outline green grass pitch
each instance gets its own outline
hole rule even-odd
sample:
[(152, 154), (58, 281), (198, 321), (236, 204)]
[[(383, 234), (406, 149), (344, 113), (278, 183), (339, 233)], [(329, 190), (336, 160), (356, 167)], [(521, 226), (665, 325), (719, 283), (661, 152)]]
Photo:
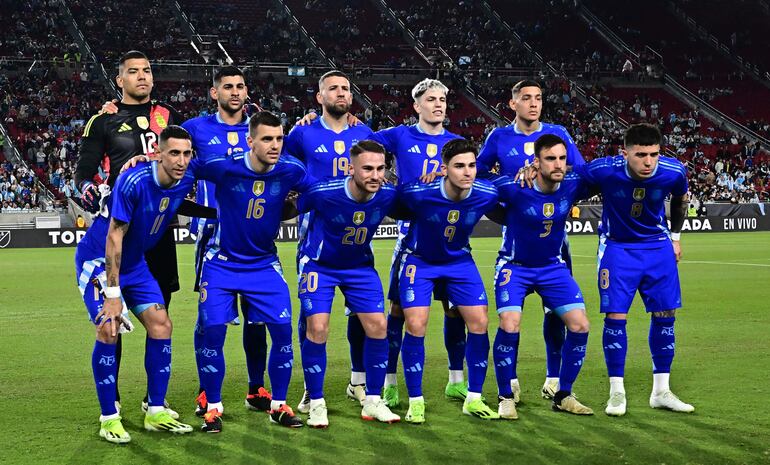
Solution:
[[(316, 464), (479, 463), (770, 463), (770, 415), (768, 411), (770, 360), (768, 301), (770, 297), (770, 233), (686, 234), (683, 241), (684, 259), (680, 266), (684, 303), (677, 322), (677, 351), (671, 380), (674, 391), (697, 408), (692, 415), (650, 409), (651, 365), (647, 343), (648, 320), (637, 298), (629, 318), (629, 354), (625, 378), (630, 412), (623, 418), (610, 418), (603, 414), (608, 388), (601, 344), (602, 320), (598, 312), (595, 273), (596, 237), (572, 237), (576, 276), (585, 294), (592, 327), (585, 366), (574, 388), (581, 400), (598, 412), (593, 418), (554, 413), (538, 393), (545, 375), (539, 298), (529, 298), (523, 321), (518, 373), (523, 387), (519, 421), (486, 422), (460, 414), (462, 404), (444, 399), (446, 356), (442, 338), (442, 313), (435, 305), (429, 327), (424, 388), (427, 405), (427, 423), (421, 426), (376, 424), (359, 420), (360, 408), (343, 396), (350, 368), (344, 321), (339, 298), (332, 316), (326, 393), (331, 425), (327, 430), (288, 430), (269, 424), (266, 415), (247, 411), (243, 406), (246, 375), (240, 328), (230, 328), (226, 349), (228, 368), (223, 395), (225, 410), (223, 434), (209, 435), (198, 432), (183, 437), (143, 432), (139, 405), (145, 389), (142, 328), (125, 338), (120, 383), (124, 408), (124, 423), (134, 441), (126, 446), (114, 446), (98, 438), (98, 407), (89, 364), (94, 336), (74, 282), (73, 249), (0, 250), (0, 426), (0, 463), (300, 463)], [(168, 398), (186, 421), (198, 428), (201, 422), (192, 413), (197, 384), (192, 345), (197, 296), (192, 291), (192, 246), (181, 246), (178, 250), (183, 291), (175, 294), (170, 311), (174, 324), (173, 372)], [(473, 239), (474, 255), (492, 296), (492, 266), (499, 239)], [(293, 243), (278, 247), (292, 294), (296, 289)], [(386, 280), (393, 241), (375, 242), (380, 275)], [(295, 367), (288, 398), (294, 407), (301, 396), (302, 375), (295, 341)], [(496, 406), (495, 374), (490, 366), (484, 394)], [(497, 330), (497, 317), (490, 307), (490, 336)], [(406, 393), (399, 366), (403, 416)]]

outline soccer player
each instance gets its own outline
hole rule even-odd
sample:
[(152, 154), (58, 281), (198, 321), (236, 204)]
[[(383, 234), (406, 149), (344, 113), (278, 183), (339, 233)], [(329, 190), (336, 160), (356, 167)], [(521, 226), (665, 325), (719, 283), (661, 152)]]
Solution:
[(172, 328), (159, 283), (150, 275), (144, 253), (159, 242), (195, 180), (186, 171), (192, 155), (192, 148), (189, 134), (179, 126), (168, 126), (159, 134), (160, 161), (130, 169), (117, 178), (112, 194), (107, 199), (108, 209), (98, 216), (78, 246), (75, 259), (77, 281), (91, 320), (97, 327), (92, 366), (101, 412), (100, 436), (113, 443), (127, 443), (131, 438), (123, 427), (117, 405), (115, 385), (118, 378), (116, 351), (119, 327), (123, 324), (123, 304), (134, 313), (147, 330), (145, 365), (148, 381), (148, 407), (144, 422), (148, 431), (192, 432), (192, 427), (174, 420), (163, 405), (170, 377)]
[[(334, 70), (323, 74), (318, 82), (319, 90), (316, 97), (317, 101), (323, 108), (323, 115), (306, 126), (295, 126), (288, 135), (284, 147), (284, 151), (304, 162), (309, 175), (318, 180), (325, 180), (344, 177), (348, 175), (350, 160), (349, 149), (359, 141), (369, 139), (372, 133), (371, 129), (364, 125), (349, 126), (347, 122), (352, 101), (349, 78), (342, 72)], [(346, 390), (346, 395), (363, 405), (366, 395), (365, 382), (366, 376), (363, 359), (365, 331), (358, 317), (348, 318), (348, 338), (350, 346), (351, 368), (351, 378)], [(309, 212), (300, 217), (299, 237), (301, 242), (313, 213)], [(306, 389), (298, 408), (300, 412), (308, 414), (310, 398)], [(298, 332), (301, 344), (305, 337), (305, 320), (302, 309), (300, 309)]]
[(588, 337), (589, 326), (582, 293), (561, 256), (566, 220), (575, 201), (589, 196), (587, 184), (573, 173), (566, 174), (567, 146), (564, 140), (553, 134), (544, 134), (536, 140), (534, 148), (538, 168), (533, 189), (522, 187), (506, 175), (495, 181), (501, 201), (505, 206), (505, 237), (496, 268), (495, 289), (496, 302), (500, 323), (493, 345), (493, 356), (499, 396), (498, 414), (505, 419), (518, 419), (511, 382), (516, 376), (520, 321), (526, 296), (534, 292), (539, 294), (548, 308), (565, 322), (568, 330), (562, 349), (558, 391), (554, 394), (553, 409), (578, 414), (593, 414), (592, 410), (579, 402), (571, 393), (571, 388), (583, 363)]
[(204, 327), (199, 374), (208, 402), (202, 430), (208, 432), (219, 432), (222, 428), (221, 416), (223, 409), (221, 390), (225, 372), (224, 347), (227, 324), (237, 317), (236, 299), (239, 294), (246, 302), (247, 324), (264, 321), (270, 334), (272, 343), (267, 367), (272, 389), (270, 421), (288, 427), (301, 427), (303, 423), (286, 403), (287, 394), (293, 363), (291, 335), (291, 302), (274, 241), (279, 229), (284, 201), (290, 191), (304, 191), (309, 184), (304, 166), (293, 157), (281, 154), (283, 131), (280, 119), (270, 112), (259, 112), (251, 117), (249, 123), (249, 153), (210, 158), (194, 171), (195, 176), (215, 183), (219, 223), (214, 243), (204, 257), (200, 287), (199, 320)]
[[(217, 102), (217, 112), (212, 115), (196, 117), (186, 121), (181, 125), (190, 132), (197, 158), (203, 160), (222, 155), (230, 156), (250, 150), (247, 142), (249, 118), (242, 112), (248, 93), (242, 71), (234, 66), (225, 66), (217, 71), (213, 79), (213, 85), (209, 92), (211, 98)], [(246, 407), (253, 410), (266, 411), (270, 409), (270, 394), (264, 387), (264, 375), (266, 364), (267, 346), (265, 325), (245, 323), (243, 327), (243, 345), (246, 356), (248, 379), (248, 392), (245, 402)], [(201, 266), (207, 248), (213, 245), (217, 223), (216, 219), (194, 218), (190, 229), (196, 236), (196, 251), (195, 255), (196, 275), (195, 291), (199, 290)], [(198, 203), (213, 208), (217, 207), (214, 182), (200, 180), (197, 185), (196, 198)], [(201, 368), (202, 325), (200, 321), (195, 324), (194, 341), (197, 365)], [(201, 417), (207, 410), (205, 393), (200, 386), (199, 397), (196, 401), (196, 413)]]
[(359, 142), (350, 149), (350, 176), (317, 183), (298, 198), (299, 213), (314, 211), (299, 250), (299, 287), (298, 294), (303, 313), (307, 320), (307, 337), (302, 343), (302, 361), (306, 387), (310, 396), (309, 426), (322, 428), (329, 426), (326, 403), (322, 394), (326, 367), (326, 343), (328, 338), (330, 313), (336, 286), (343, 292), (347, 307), (360, 319), (365, 331), (364, 358), (366, 395), (361, 414), (362, 419), (391, 423), (399, 421), (400, 417), (392, 413), (380, 396), (384, 380), (388, 355), (382, 286), (374, 265), (374, 258), (371, 241), (380, 223), (390, 213), (396, 202), (396, 189), (390, 185), (383, 185), (385, 172), (385, 149), (376, 142), (366, 140)]
[[(535, 154), (534, 147), (536, 139), (545, 134), (555, 134), (567, 143), (567, 165), (571, 167), (582, 165), (584, 161), (577, 147), (565, 128), (558, 125), (540, 122), (542, 107), (542, 89), (536, 81), (524, 80), (515, 84), (512, 88), (512, 97), (508, 105), (516, 114), (514, 121), (511, 125), (494, 129), (488, 136), (479, 154), (478, 161), (478, 169), (481, 177), (498, 165), (500, 174), (513, 177), (525, 165), (533, 162)], [(543, 333), (546, 350), (546, 377), (541, 393), (544, 398), (551, 399), (558, 390), (558, 383), (561, 361), (561, 351), (565, 336), (565, 326), (561, 319), (548, 308), (544, 307)], [(571, 271), (571, 262), (566, 234), (562, 257)], [(520, 388), (518, 379), (512, 379), (512, 387), (515, 399), (518, 403)]]
[[(637, 289), (651, 318), (649, 341), (653, 367), (653, 385), (649, 403), (652, 408), (664, 408), (679, 412), (693, 412), (695, 407), (682, 401), (671, 392), (669, 384), (670, 372), (675, 350), (674, 326), (676, 311), (682, 305), (677, 263), (681, 256), (680, 236), (688, 203), (688, 185), (685, 167), (678, 160), (659, 154), (662, 138), (657, 127), (647, 124), (637, 124), (628, 128), (624, 137), (624, 149), (622, 155), (595, 160), (575, 170), (586, 180), (601, 189), (603, 204), (602, 222), (598, 256), (598, 282), (601, 312), (605, 314), (603, 343), (610, 384), (610, 396), (605, 413), (618, 417), (626, 413), (626, 398), (623, 378), (627, 348), (626, 319)], [(665, 199), (670, 195), (670, 227), (666, 224)]]
[(425, 404), (422, 391), (422, 378), (425, 362), (425, 335), (433, 289), (439, 285), (444, 286), (449, 300), (456, 305), (468, 328), (466, 351), (468, 370), (468, 392), (463, 405), (463, 413), (485, 419), (498, 419), (498, 415), (485, 404), (480, 395), (486, 374), (489, 349), (487, 303), (485, 288), (470, 252), (469, 237), (474, 227), (485, 213), (495, 207), (498, 198), (496, 188), (486, 180), (476, 180), (476, 146), (462, 138), (446, 143), (442, 150), (442, 177), (428, 184), (413, 183), (400, 186), (400, 203), (409, 210), (410, 228), (404, 240), (404, 253), (400, 260), (399, 279), (400, 300), (404, 311), (406, 328), (402, 348), (405, 379), (409, 396), (409, 408), (404, 421), (422, 424), (425, 420)]

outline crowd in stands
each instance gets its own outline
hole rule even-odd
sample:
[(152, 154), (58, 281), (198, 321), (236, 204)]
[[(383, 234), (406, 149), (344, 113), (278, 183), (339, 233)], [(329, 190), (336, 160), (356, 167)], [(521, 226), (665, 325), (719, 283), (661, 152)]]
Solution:
[(60, 59), (71, 53), (73, 58), (79, 60), (79, 54), (66, 28), (66, 21), (61, 17), (59, 0), (0, 0), (0, 10), (3, 16), (2, 27), (0, 27), (0, 56), (7, 56), (17, 58), (50, 59)]
[(5, 213), (27, 211), (40, 208), (43, 195), (41, 193), (35, 182), (36, 178), (34, 172), (28, 168), (5, 161), (0, 166), (0, 212)]

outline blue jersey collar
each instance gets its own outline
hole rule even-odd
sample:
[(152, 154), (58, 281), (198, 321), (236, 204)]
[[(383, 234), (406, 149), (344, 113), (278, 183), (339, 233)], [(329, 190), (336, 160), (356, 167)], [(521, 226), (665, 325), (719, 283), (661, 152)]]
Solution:
[[(441, 179), (440, 177), (440, 191), (443, 197), (446, 199), (454, 202), (454, 200), (450, 199), (447, 194), (446, 191), (445, 187), (445, 183), (448, 182), (446, 177), (442, 177)], [(468, 191), (467, 195), (456, 202), (460, 202), (470, 197), (471, 194), (473, 189), (473, 185)]]
[(182, 180), (175, 181), (171, 186), (167, 187), (163, 187), (160, 182), (158, 176), (158, 167), (159, 161), (153, 161), (151, 166), (154, 184), (161, 189), (170, 189), (177, 186)]
[(250, 155), (251, 151), (244, 153), (244, 161), (246, 168), (258, 175), (265, 174), (270, 172), (275, 168), (277, 164), (275, 165), (270, 166), (266, 172), (264, 173), (260, 173), (255, 170), (252, 166), (250, 160)]
[[(334, 134), (339, 134), (328, 126), (325, 122), (323, 116), (323, 115), (319, 117), (319, 121), (322, 126), (323, 127), (328, 130), (329, 130), (336, 133)], [(346, 123), (345, 126), (340, 132), (347, 130), (350, 126)]]
[(624, 158), (624, 171), (628, 178), (634, 181), (641, 182), (643, 182), (655, 176), (657, 172), (660, 165), (660, 161), (658, 159), (658, 163), (657, 163), (655, 168), (651, 174), (647, 179), (643, 180), (638, 180), (632, 177), (628, 168), (628, 164), (627, 159)]
[[(513, 131), (518, 134), (525, 135), (517, 126), (515, 121), (510, 125), (513, 127)], [(532, 134), (537, 133), (542, 131), (544, 127), (543, 123), (539, 121), (538, 124), (538, 128)]]
[[(219, 123), (229, 126), (234, 126), (236, 125), (231, 125), (223, 121), (218, 112), (218, 110), (215, 114), (216, 121)], [(250, 118), (250, 117), (246, 115), (244, 119), (243, 117), (240, 123), (237, 124), (244, 124), (248, 125)]]
[(544, 193), (541, 189), (537, 182), (536, 178), (533, 182), (533, 187), (535, 191), (546, 195), (551, 194), (556, 192), (560, 189), (561, 185), (561, 182), (557, 183), (554, 191), (550, 193)]
[[(412, 126), (416, 129), (419, 133), (428, 135), (431, 136), (435, 136), (427, 133), (420, 127), (419, 122)], [(440, 133), (435, 135), (436, 136), (440, 136), (445, 134), (446, 130), (442, 125), (442, 129)]]

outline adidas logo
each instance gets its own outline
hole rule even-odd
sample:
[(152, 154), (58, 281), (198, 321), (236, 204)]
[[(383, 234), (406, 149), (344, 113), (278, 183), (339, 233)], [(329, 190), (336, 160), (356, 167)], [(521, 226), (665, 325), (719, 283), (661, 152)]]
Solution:
[(279, 318), (291, 318), (291, 316), (287, 309), (283, 309), (283, 310), (279, 316)]
[(328, 153), (328, 151), (326, 147), (323, 144), (319, 146), (313, 151), (316, 153)]
[(291, 369), (293, 366), (293, 361), (290, 361), (288, 362), (278, 366), (278, 368), (287, 369)]
[(486, 299), (486, 295), (485, 292), (482, 292), (478, 299), (479, 300), (484, 300)]
[(617, 343), (614, 343), (604, 346), (605, 349), (612, 350), (616, 350), (621, 349), (623, 348), (621, 344)]
[(199, 370), (205, 373), (218, 373), (218, 370), (214, 367), (212, 365), (208, 365), (202, 368)]
[(379, 364), (372, 365), (373, 368), (387, 369), (387, 363), (381, 363)]
[(496, 366), (503, 367), (508, 366), (512, 364), (512, 359), (508, 357), (503, 360), (502, 360), (496, 364)]
[(663, 346), (663, 350), (675, 350), (675, 343), (672, 343), (668, 345), (664, 347)]
[(420, 363), (416, 363), (416, 364), (406, 369), (406, 371), (415, 373), (420, 372), (422, 372), (423, 369)]
[(127, 123), (123, 123), (118, 130), (118, 133), (126, 132), (128, 131), (132, 131), (132, 129)]
[(231, 191), (238, 192), (246, 192), (246, 191), (242, 184), (238, 183), (239, 184), (235, 184), (232, 188), (231, 186)]
[(100, 385), (107, 385), (115, 383), (115, 379), (113, 375), (111, 375), (107, 378), (106, 378), (98, 383)]
[(408, 149), (409, 154), (410, 153), (415, 153), (420, 154), (421, 152), (418, 145), (415, 145)]
[(582, 366), (583, 362), (583, 359), (581, 359), (579, 360), (572, 365), (574, 366)]
[(346, 221), (345, 217), (341, 214), (340, 214), (335, 217), (331, 220), (335, 223), (345, 223)]
[(316, 374), (321, 373), (322, 370), (321, 369), (318, 365), (313, 365), (315, 366), (309, 367), (304, 369), (304, 371), (312, 374)]
[(216, 145), (221, 144), (221, 143), (220, 139), (216, 136), (214, 136), (208, 143), (208, 145)]
[(158, 371), (161, 373), (170, 373), (171, 369), (170, 370), (170, 365), (168, 365), (160, 370)]
[(488, 365), (487, 361), (482, 361), (474, 365), (475, 367), (482, 368), (486, 368)]
[(510, 156), (515, 156), (519, 155), (518, 151), (514, 148), (512, 148), (508, 153), (507, 155)]

